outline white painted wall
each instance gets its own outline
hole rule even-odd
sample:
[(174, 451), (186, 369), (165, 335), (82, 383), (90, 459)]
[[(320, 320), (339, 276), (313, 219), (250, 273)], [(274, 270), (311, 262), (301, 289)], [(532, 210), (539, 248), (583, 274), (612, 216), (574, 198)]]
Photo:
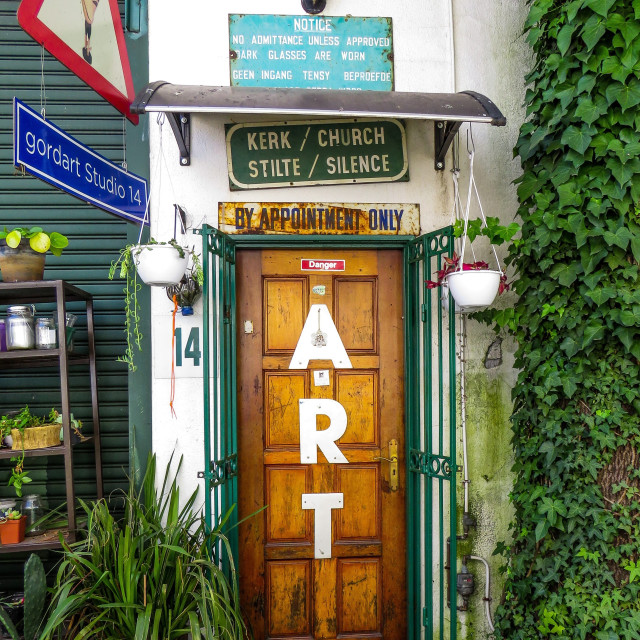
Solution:
[[(473, 89), (492, 98), (509, 120), (505, 129), (476, 124), (474, 131), (478, 185), (488, 215), (498, 215), (508, 223), (516, 212), (515, 190), (510, 182), (518, 175), (519, 164), (511, 156), (523, 115), (523, 79), (528, 53), (520, 34), (526, 11), (525, 0), (406, 0), (398, 3), (385, 0), (328, 0), (324, 15), (383, 16), (393, 19), (394, 74), (396, 91), (445, 92)], [(229, 191), (223, 129), (226, 122), (257, 121), (255, 117), (192, 116), (191, 167), (179, 167), (177, 148), (168, 123), (160, 128), (154, 115), (150, 116), (151, 163), (151, 234), (159, 240), (172, 236), (174, 201), (188, 210), (190, 226), (197, 228), (204, 222), (217, 225), (217, 202), (240, 200), (420, 203), (423, 233), (449, 224), (452, 207), (451, 174), (433, 171), (433, 124), (413, 121), (406, 124), (411, 181), (404, 183), (310, 187), (233, 192)], [(229, 85), (228, 20), (229, 13), (264, 13), (267, 6), (262, 0), (183, 0), (149, 0), (150, 79), (183, 84)], [(176, 380), (176, 419), (172, 419), (169, 408), (170, 380), (165, 376), (171, 353), (170, 304), (163, 290), (152, 291), (154, 347), (153, 414), (153, 446), (161, 465), (167, 460), (173, 448), (186, 459), (180, 480), (186, 492), (200, 485), (195, 472), (203, 470), (202, 383), (197, 377)], [(502, 369), (486, 374), (481, 363), (492, 336), (485, 328), (469, 322), (469, 371), (485, 380), (497, 381), (499, 392), (505, 399), (514, 377), (508, 352)], [(505, 450), (496, 463), (500, 469), (472, 469), (472, 474), (493, 473), (498, 481), (489, 491), (471, 491), (475, 499), (492, 501), (491, 494), (500, 496), (495, 507), (503, 514), (508, 510), (510, 452)], [(482, 513), (486, 515), (478, 545), (471, 553), (490, 557), (496, 539), (506, 536), (505, 518), (491, 520), (491, 509), (483, 502)], [(273, 0), (268, 3), (268, 14), (305, 15), (298, 0)], [(484, 622), (478, 614), (475, 620), (474, 638), (483, 638)], [(504, 434), (509, 430), (507, 409), (503, 424), (490, 426)], [(462, 143), (463, 170), (467, 164)], [(481, 424), (475, 430), (483, 434)]]

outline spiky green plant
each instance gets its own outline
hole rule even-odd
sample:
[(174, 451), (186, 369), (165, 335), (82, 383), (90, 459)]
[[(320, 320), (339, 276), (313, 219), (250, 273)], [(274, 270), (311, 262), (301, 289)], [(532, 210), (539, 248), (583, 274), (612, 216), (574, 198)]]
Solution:
[[(178, 485), (167, 467), (160, 490), (156, 488), (156, 459), (150, 456), (140, 491), (136, 491), (132, 481), (124, 498), (124, 517), (115, 519), (105, 499), (91, 505), (82, 503), (88, 519), (87, 536), (80, 542), (65, 546), (63, 559), (58, 571), (49, 618), (40, 638), (46, 640), (56, 637), (57, 632), (64, 629), (69, 638), (105, 640), (184, 640), (190, 633), (193, 640), (240, 639), (246, 636), (245, 626), (240, 615), (237, 582), (229, 545), (219, 527), (209, 533), (200, 512), (194, 512), (197, 491), (180, 507)], [(230, 576), (224, 575), (212, 553), (213, 548), (229, 555)]]

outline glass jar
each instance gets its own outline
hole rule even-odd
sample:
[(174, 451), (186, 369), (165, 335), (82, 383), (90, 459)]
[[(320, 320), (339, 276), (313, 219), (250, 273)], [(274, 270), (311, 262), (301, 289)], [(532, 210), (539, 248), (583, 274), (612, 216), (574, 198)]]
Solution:
[(41, 526), (43, 525), (34, 526), (37, 521), (42, 518), (43, 514), (42, 505), (40, 497), (35, 494), (25, 495), (23, 499), (22, 510), (23, 515), (27, 516), (26, 527), (28, 531), (26, 535), (37, 535), (45, 529)]
[(3, 352), (7, 350), (6, 339), (6, 325), (4, 319), (0, 319), (0, 352)]
[(0, 500), (0, 519), (6, 518), (9, 513), (15, 509), (16, 504), (15, 500), (9, 499)]
[(33, 349), (35, 344), (34, 320), (33, 315), (36, 309), (31, 305), (15, 305), (7, 308), (6, 331), (7, 350)]
[(45, 317), (36, 319), (36, 327), (35, 331), (36, 339), (36, 348), (41, 349), (53, 349), (57, 348), (57, 336), (54, 319)]

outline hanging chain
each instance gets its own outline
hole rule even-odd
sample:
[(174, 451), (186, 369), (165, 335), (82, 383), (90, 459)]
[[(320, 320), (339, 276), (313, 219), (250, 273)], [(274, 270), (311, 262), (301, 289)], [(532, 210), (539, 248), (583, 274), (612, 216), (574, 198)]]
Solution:
[(126, 171), (128, 170), (127, 159), (126, 135), (126, 117), (123, 116), (122, 121), (122, 137), (123, 155), (123, 159), (121, 164), (122, 168)]
[(46, 92), (44, 70), (44, 47), (41, 47), (41, 71), (40, 94), (40, 111), (43, 118), (47, 117), (46, 116)]

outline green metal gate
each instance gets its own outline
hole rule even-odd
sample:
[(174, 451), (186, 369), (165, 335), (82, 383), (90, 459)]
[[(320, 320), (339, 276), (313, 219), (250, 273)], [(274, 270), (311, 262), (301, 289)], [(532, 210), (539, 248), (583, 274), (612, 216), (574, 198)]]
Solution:
[[(455, 321), (453, 302), (447, 298), (443, 306), (441, 299), (442, 289), (428, 289), (424, 281), (436, 279), (436, 272), (443, 268), (444, 258), (454, 255), (453, 228), (449, 227), (415, 239), (406, 237), (375, 239), (378, 247), (403, 248), (405, 260), (405, 375), (407, 430), (407, 564), (408, 638), (412, 640), (457, 639), (456, 603), (456, 388)], [(318, 242), (316, 238), (289, 237), (271, 240), (256, 236), (232, 238), (205, 224), (200, 232), (203, 236), (204, 300), (204, 365), (205, 459), (209, 464), (203, 474), (206, 490), (205, 513), (209, 527), (214, 527), (237, 501), (236, 368), (235, 251), (237, 246), (295, 246)], [(323, 239), (332, 246), (366, 246), (372, 244), (372, 238)], [(233, 554), (238, 557), (237, 526), (230, 537)], [(235, 509), (227, 524), (238, 522)]]
[(407, 430), (406, 439), (407, 481), (407, 560), (408, 637), (412, 640), (437, 638), (455, 640), (457, 634), (456, 601), (456, 377), (454, 302), (448, 295), (442, 303), (442, 288), (427, 288), (426, 280), (437, 280), (436, 272), (443, 268), (444, 257), (452, 257), (454, 248), (453, 229), (449, 227), (420, 237), (409, 243), (405, 250), (406, 381)]
[[(201, 475), (205, 481), (205, 519), (210, 530), (214, 528), (233, 510), (226, 521), (224, 529), (228, 535), (233, 559), (238, 557), (237, 512), (237, 471), (236, 352), (235, 246), (232, 239), (210, 226), (204, 224), (201, 233), (203, 241), (202, 263), (205, 276), (203, 296), (204, 372), (204, 424), (205, 470)], [(218, 548), (219, 557), (225, 570), (229, 571), (229, 558)]]

